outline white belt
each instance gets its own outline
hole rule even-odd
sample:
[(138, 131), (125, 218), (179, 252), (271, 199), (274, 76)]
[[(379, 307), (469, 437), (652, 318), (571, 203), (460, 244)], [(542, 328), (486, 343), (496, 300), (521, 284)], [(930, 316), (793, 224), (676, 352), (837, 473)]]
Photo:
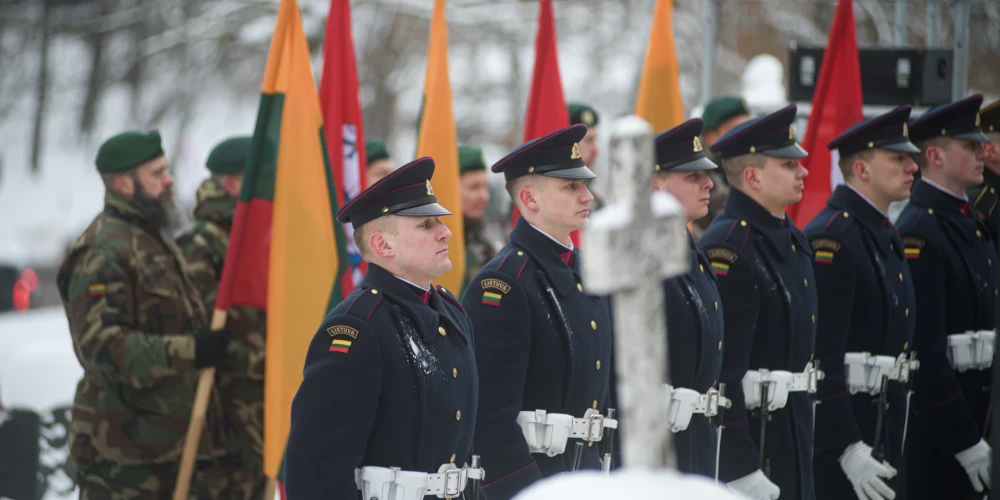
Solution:
[(979, 331), (968, 331), (964, 333), (948, 335), (948, 344), (947, 357), (952, 367), (959, 372), (964, 372), (968, 370), (984, 370), (990, 368), (992, 364), (996, 334), (994, 330), (981, 330)]
[(469, 479), (485, 479), (485, 471), (481, 468), (459, 468), (454, 464), (449, 463), (441, 466), (436, 474), (400, 470), (399, 468), (390, 468), (367, 466), (355, 470), (355, 480), (364, 500), (419, 500), (426, 496), (435, 496), (439, 498), (450, 498), (459, 497), (465, 489)]
[(569, 438), (582, 439), (588, 441), (601, 441), (605, 427), (617, 430), (618, 420), (604, 417), (595, 409), (588, 409), (583, 418), (578, 418), (565, 414), (548, 413), (544, 410), (522, 411), (518, 414), (517, 422), (521, 429), (531, 453), (544, 453), (550, 457), (554, 457), (564, 452)]
[(814, 367), (813, 362), (808, 362), (803, 372), (795, 373), (779, 370), (771, 371), (766, 369), (752, 370), (746, 373), (742, 381), (747, 411), (761, 407), (761, 385), (768, 384), (768, 410), (772, 411), (785, 407), (789, 392), (806, 392), (810, 394), (815, 394), (818, 386), (818, 381), (824, 379), (824, 373)]
[(709, 418), (717, 415), (719, 407), (731, 408), (731, 401), (720, 395), (718, 390), (713, 388), (703, 395), (691, 389), (683, 388), (675, 388), (667, 384), (665, 388), (669, 399), (668, 418), (672, 432), (676, 433), (687, 429), (693, 414), (702, 414)]
[(865, 393), (877, 396), (881, 391), (881, 383), (883, 375), (890, 380), (904, 384), (908, 382), (912, 371), (919, 369), (919, 361), (912, 359), (908, 359), (905, 353), (901, 353), (895, 358), (883, 355), (873, 355), (868, 352), (847, 352), (845, 356), (845, 364), (846, 380), (850, 394)]

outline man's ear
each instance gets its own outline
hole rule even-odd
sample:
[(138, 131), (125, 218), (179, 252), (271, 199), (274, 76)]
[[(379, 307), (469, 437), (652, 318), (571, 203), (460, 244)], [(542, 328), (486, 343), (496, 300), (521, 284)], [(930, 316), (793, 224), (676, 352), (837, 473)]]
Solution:
[(744, 185), (754, 190), (758, 191), (762, 189), (762, 184), (760, 178), (759, 167), (749, 166), (744, 169), (743, 176)]
[(375, 232), (369, 236), (368, 243), (371, 250), (374, 254), (384, 258), (395, 257), (395, 251), (392, 243), (382, 232)]
[(538, 210), (539, 208), (538, 200), (536, 198), (536, 194), (534, 189), (527, 185), (522, 185), (518, 192), (518, 198), (522, 206), (526, 209), (533, 212)]
[(127, 197), (132, 197), (134, 194), (136, 189), (135, 184), (135, 180), (132, 175), (128, 175), (126, 172), (121, 174), (116, 174), (113, 179), (112, 184), (116, 192)]

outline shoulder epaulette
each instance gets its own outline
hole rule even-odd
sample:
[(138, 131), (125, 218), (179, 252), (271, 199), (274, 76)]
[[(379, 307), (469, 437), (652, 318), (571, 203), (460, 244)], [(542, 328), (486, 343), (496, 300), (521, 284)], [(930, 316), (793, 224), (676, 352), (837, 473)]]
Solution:
[(976, 216), (979, 220), (983, 221), (992, 215), (995, 210), (1000, 199), (1000, 194), (997, 193), (995, 188), (990, 186), (982, 185), (974, 190), (971, 194), (970, 198), (972, 207)]
[(900, 223), (900, 230), (901, 234), (906, 234), (915, 233), (913, 234), (928, 236), (937, 230), (938, 226), (938, 214), (931, 208), (913, 207), (917, 210), (911, 215), (912, 222), (905, 227)]
[(466, 312), (456, 297), (449, 291), (442, 286), (438, 284), (436, 287), (440, 295), (447, 301), (451, 303), (459, 309), (463, 314), (467, 316)]
[(827, 220), (823, 221), (823, 232), (841, 237), (845, 235), (848, 229), (854, 222), (855, 216), (846, 211), (838, 210), (833, 212), (833, 214), (827, 217)]
[(499, 257), (501, 260), (497, 267), (497, 270), (513, 276), (516, 280), (520, 279), (529, 259), (525, 251), (515, 248), (503, 255)]
[[(752, 226), (745, 219), (739, 219), (733, 221), (727, 230), (723, 241), (729, 246), (742, 252), (746, 247), (750, 240), (752, 233)], [(710, 259), (713, 256), (709, 255)]]
[(344, 313), (358, 318), (367, 324), (370, 320), (376, 308), (382, 303), (383, 297), (382, 293), (376, 288), (359, 290), (346, 299), (350, 302)]

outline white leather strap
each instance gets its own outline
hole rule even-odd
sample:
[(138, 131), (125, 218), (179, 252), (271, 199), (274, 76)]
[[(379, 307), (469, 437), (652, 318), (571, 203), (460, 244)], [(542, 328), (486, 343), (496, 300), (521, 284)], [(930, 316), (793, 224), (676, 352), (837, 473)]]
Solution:
[(465, 489), (469, 479), (485, 480), (485, 471), (481, 468), (458, 467), (450, 463), (442, 465), (437, 473), (431, 474), (420, 472), (404, 471), (394, 467), (390, 468), (367, 466), (355, 470), (355, 479), (363, 498), (367, 500), (420, 500), (428, 495), (440, 498), (452, 498), (459, 497)]
[(794, 373), (781, 370), (772, 371), (767, 369), (751, 370), (746, 373), (742, 382), (747, 410), (752, 410), (761, 407), (761, 387), (766, 384), (768, 388), (768, 410), (773, 411), (784, 407), (787, 403), (788, 394), (794, 392), (806, 392), (810, 394), (815, 394), (818, 387), (818, 381), (824, 379), (824, 373), (809, 362), (803, 372)]
[(583, 418), (575, 418), (570, 415), (553, 413), (548, 413), (544, 410), (526, 411), (520, 412), (517, 418), (517, 422), (521, 428), (531, 453), (544, 453), (551, 457), (557, 456), (565, 451), (568, 439), (581, 439), (587, 441), (597, 442), (602, 440), (605, 428), (617, 429), (619, 421), (601, 415), (596, 409), (588, 409)]
[(868, 352), (847, 352), (845, 356), (845, 371), (849, 394), (866, 393), (877, 396), (881, 391), (881, 383), (883, 378), (904, 384), (908, 382), (911, 372), (919, 369), (919, 361), (907, 358), (906, 353), (901, 353), (895, 358), (883, 355), (873, 355)]
[(979, 331), (968, 331), (963, 333), (948, 335), (948, 349), (946, 353), (950, 363), (954, 369), (960, 372), (971, 370), (984, 370), (990, 368), (992, 364), (996, 334), (994, 330), (981, 330)]
[(707, 393), (701, 394), (691, 389), (683, 388), (674, 388), (668, 384), (664, 386), (668, 394), (669, 403), (668, 420), (671, 425), (671, 430), (676, 433), (687, 429), (694, 414), (702, 414), (708, 417), (717, 416), (719, 407), (730, 408), (731, 402), (726, 398), (721, 396), (716, 388), (710, 389)]

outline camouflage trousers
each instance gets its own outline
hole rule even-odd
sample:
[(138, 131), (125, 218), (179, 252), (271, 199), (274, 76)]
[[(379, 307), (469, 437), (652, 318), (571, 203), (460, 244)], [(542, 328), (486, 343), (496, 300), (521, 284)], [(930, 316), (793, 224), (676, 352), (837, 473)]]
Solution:
[[(108, 462), (79, 464), (77, 470), (77, 480), (81, 500), (120, 500), (145, 499), (171, 499), (174, 491), (179, 464), (158, 464), (135, 466), (123, 466)], [(206, 474), (212, 464), (208, 462), (199, 462), (192, 477), (189, 498), (198, 500), (219, 498), (218, 491), (209, 481)]]
[(205, 470), (204, 475), (206, 480), (215, 494), (215, 498), (223, 500), (263, 500), (266, 487), (267, 479), (260, 467), (252, 468), (247, 466), (246, 460), (234, 460), (231, 456), (219, 460), (215, 462)]

